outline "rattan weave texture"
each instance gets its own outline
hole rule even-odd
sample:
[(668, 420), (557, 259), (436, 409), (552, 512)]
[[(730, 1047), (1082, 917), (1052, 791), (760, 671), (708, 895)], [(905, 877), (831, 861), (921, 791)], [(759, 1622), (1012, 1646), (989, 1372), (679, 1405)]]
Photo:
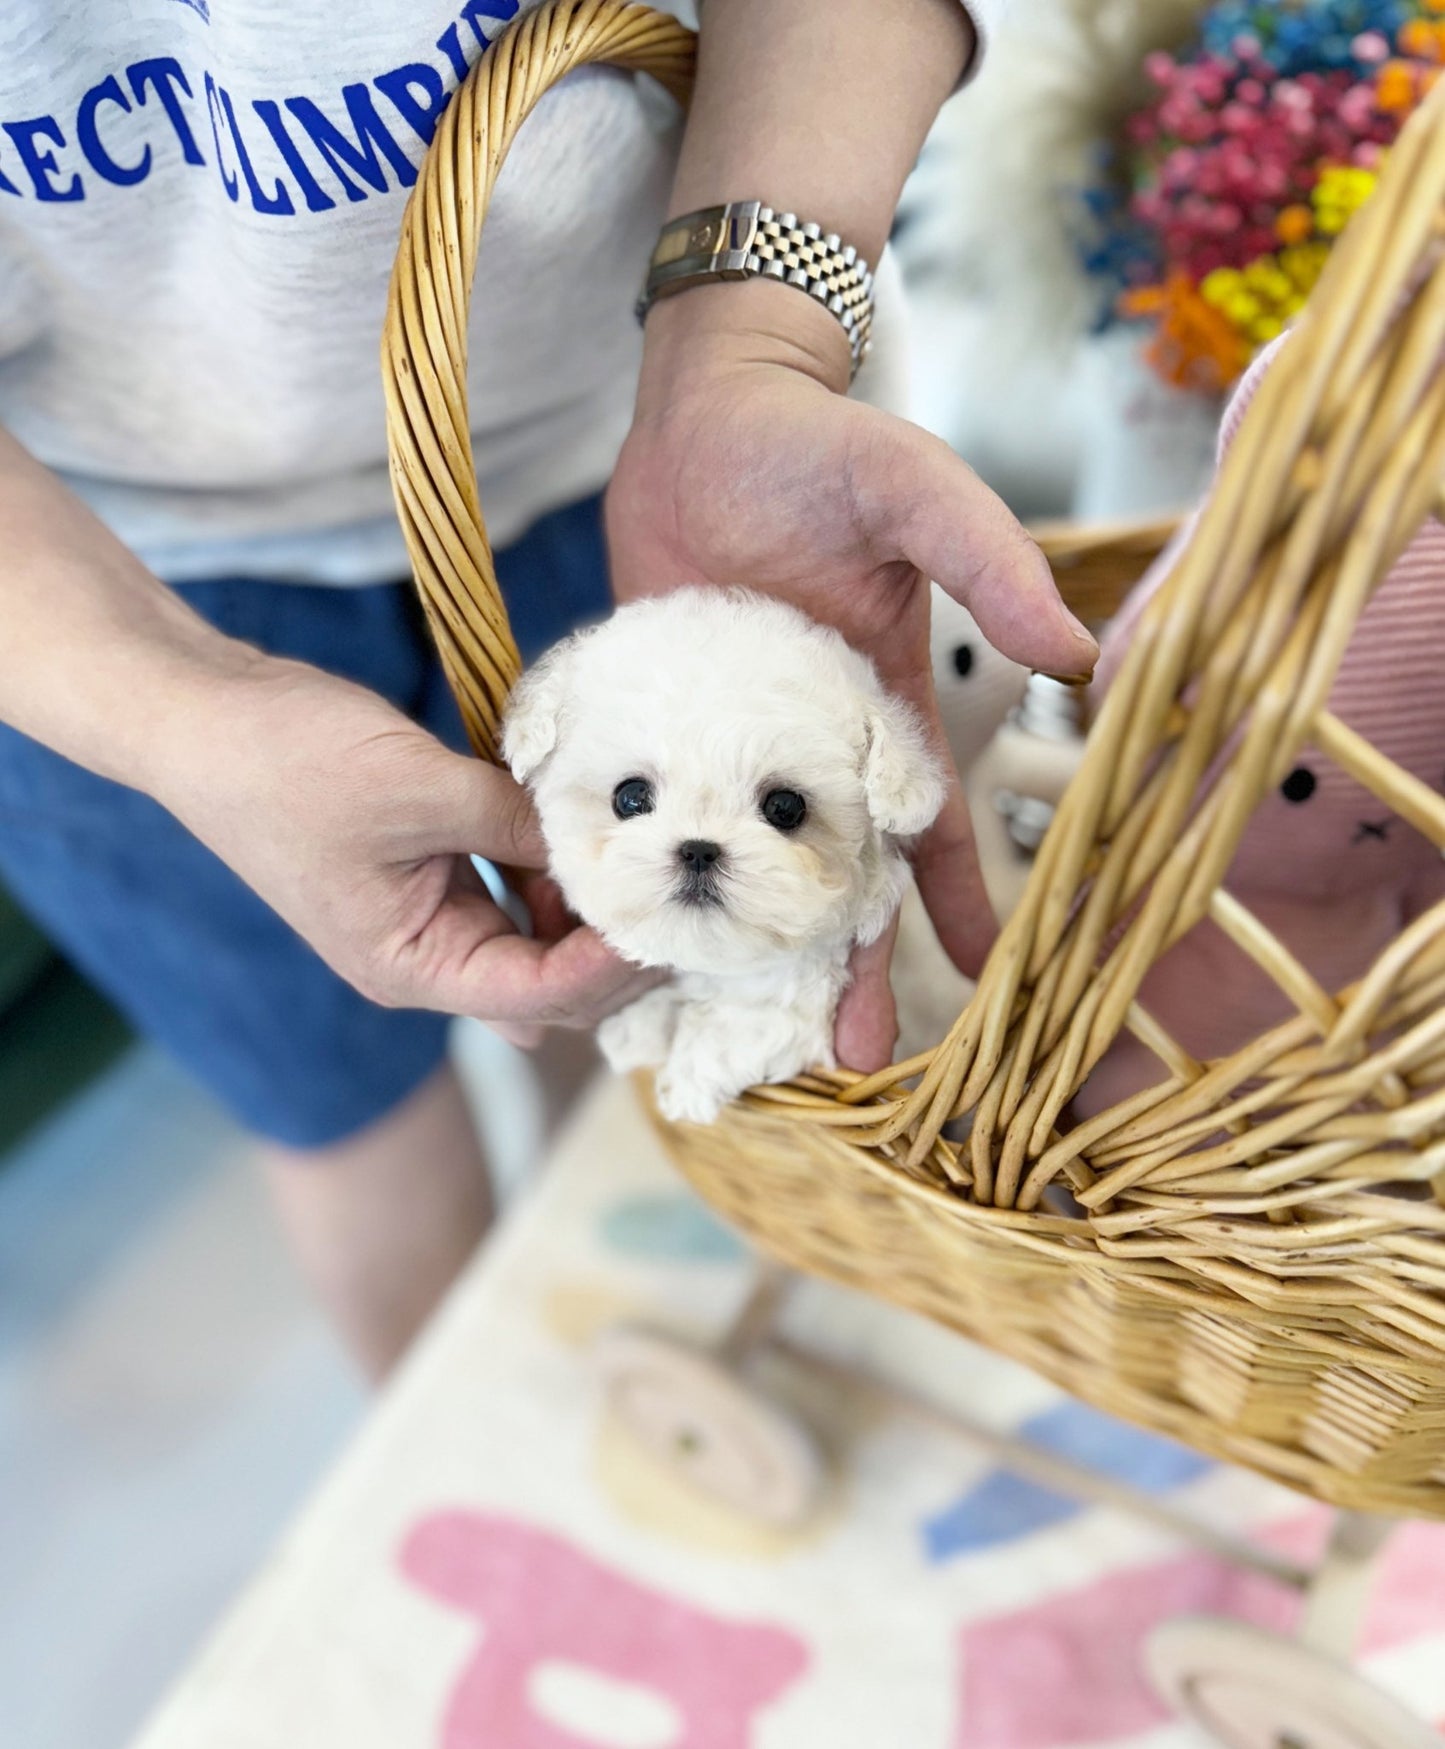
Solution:
[[(841, 1072), (751, 1093), (710, 1129), (663, 1126), (680, 1168), (710, 1202), (783, 1260), (898, 1302), (1016, 1356), (1096, 1404), (1348, 1507), (1445, 1517), (1445, 906), (1413, 923), (1349, 991), (1326, 992), (1220, 884), (1251, 808), (1311, 741), (1443, 847), (1445, 802), (1328, 714), (1330, 684), (1364, 602), (1437, 502), (1445, 465), (1445, 81), (1401, 133), (1377, 191), (1338, 246), (1294, 337), (1260, 387), (1177, 567), (1153, 603), (1092, 731), (1087, 752), (968, 1008), (934, 1051), (865, 1080)], [(383, 350), (395, 490), (423, 600), (478, 754), (496, 757), (496, 720), (519, 666), (497, 588), (471, 461), (465, 385), (467, 314), (479, 229), (506, 149), (540, 95), (573, 67), (596, 60), (652, 74), (685, 98), (693, 43), (673, 20), (618, 0), (553, 0), (508, 29), (473, 72), (444, 115), (404, 221)], [(1208, 915), (1285, 989), (1297, 1014), (1219, 1063), (1193, 1063), (1134, 1001), (1145, 970), (1188, 929)], [(1105, 614), (1169, 532), (1155, 526), (1047, 536), (1063, 588), (1089, 612)], [(1068, 1100), (1123, 1027), (1160, 1055), (1160, 1085), (1069, 1131)]]

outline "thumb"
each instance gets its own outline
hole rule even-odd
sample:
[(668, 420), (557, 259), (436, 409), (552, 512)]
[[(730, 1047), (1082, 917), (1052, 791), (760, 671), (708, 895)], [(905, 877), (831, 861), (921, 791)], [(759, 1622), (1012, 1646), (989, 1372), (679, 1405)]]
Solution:
[(531, 798), (507, 771), (477, 758), (448, 753), (419, 829), (421, 855), (454, 854), (476, 855), (501, 866), (539, 870), (547, 867), (548, 853)]
[(891, 542), (901, 557), (968, 609), (991, 644), (1005, 655), (1026, 666), (1060, 678), (1087, 679), (1098, 658), (1097, 642), (1061, 600), (1045, 557), (1012, 512), (943, 441), (902, 419), (888, 418), (890, 463), (886, 471), (893, 489), (884, 493), (878, 509), (882, 522), (892, 521)]

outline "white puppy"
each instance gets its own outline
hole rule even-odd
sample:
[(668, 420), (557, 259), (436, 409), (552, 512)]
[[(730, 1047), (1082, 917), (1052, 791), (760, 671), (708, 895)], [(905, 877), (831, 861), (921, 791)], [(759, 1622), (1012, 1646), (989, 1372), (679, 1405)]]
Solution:
[(521, 680), (507, 712), (502, 743), (512, 772), (533, 791), (556, 878), (573, 910), (622, 955), (642, 965), (671, 968), (678, 976), (606, 1022), (598, 1034), (603, 1053), (617, 1070), (656, 1066), (659, 1108), (672, 1120), (709, 1121), (746, 1086), (791, 1078), (810, 1065), (831, 1065), (833, 1020), (853, 944), (874, 941), (890, 921), (908, 877), (900, 841), (932, 823), (945, 796), (942, 773), (909, 709), (884, 690), (871, 664), (838, 635), (783, 604), (740, 590), (689, 588), (621, 608), (607, 623), (563, 641)]

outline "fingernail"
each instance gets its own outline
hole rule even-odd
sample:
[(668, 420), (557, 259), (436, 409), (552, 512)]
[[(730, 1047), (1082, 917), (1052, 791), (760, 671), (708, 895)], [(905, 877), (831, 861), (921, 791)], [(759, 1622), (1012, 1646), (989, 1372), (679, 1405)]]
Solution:
[(1091, 632), (1071, 610), (1065, 609), (1066, 617), (1076, 638), (1081, 642), (1091, 647), (1096, 647), (1096, 640)]
[(1072, 687), (1086, 686), (1092, 683), (1094, 676), (1093, 668), (1087, 671), (1074, 674), (1063, 674), (1051, 673), (1041, 670), (1032, 670), (1034, 674), (1050, 679), (1059, 684)]

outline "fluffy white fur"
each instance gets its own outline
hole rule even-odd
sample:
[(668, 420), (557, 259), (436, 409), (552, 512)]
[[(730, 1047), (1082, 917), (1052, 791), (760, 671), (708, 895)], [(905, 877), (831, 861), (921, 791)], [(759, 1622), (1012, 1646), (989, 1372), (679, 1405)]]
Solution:
[(958, 294), (990, 305), (989, 346), (1002, 351), (1011, 371), (1044, 349), (1056, 370), (1059, 352), (1090, 327), (1099, 312), (1099, 291), (1082, 270), (1080, 246), (1089, 229), (1080, 191), (1097, 184), (1099, 150), (1117, 137), (1124, 118), (1153, 94), (1143, 66), (1149, 51), (1181, 44), (1198, 24), (1199, 0), (1015, 0), (964, 100), (945, 106), (904, 196), (899, 250), (905, 272), (917, 284), (939, 276)]
[[(688, 589), (622, 608), (605, 624), (564, 641), (521, 680), (504, 721), (503, 749), (514, 774), (532, 789), (556, 877), (574, 911), (634, 963), (672, 969), (675, 978), (603, 1024), (598, 1041), (614, 1069), (656, 1067), (659, 1105), (669, 1119), (709, 1121), (746, 1086), (788, 1079), (812, 1064), (831, 1065), (833, 1020), (852, 945), (876, 939), (889, 921), (909, 878), (901, 843), (933, 822), (945, 796), (942, 772), (910, 710), (884, 690), (871, 664), (838, 635), (783, 604), (740, 590)], [(803, 795), (808, 813), (797, 831), (780, 832), (761, 813), (763, 798), (779, 788)], [(680, 846), (701, 839), (720, 849), (706, 898), (689, 888)], [(619, 820), (612, 804), (618, 785), (638, 777), (652, 787), (652, 811)]]

